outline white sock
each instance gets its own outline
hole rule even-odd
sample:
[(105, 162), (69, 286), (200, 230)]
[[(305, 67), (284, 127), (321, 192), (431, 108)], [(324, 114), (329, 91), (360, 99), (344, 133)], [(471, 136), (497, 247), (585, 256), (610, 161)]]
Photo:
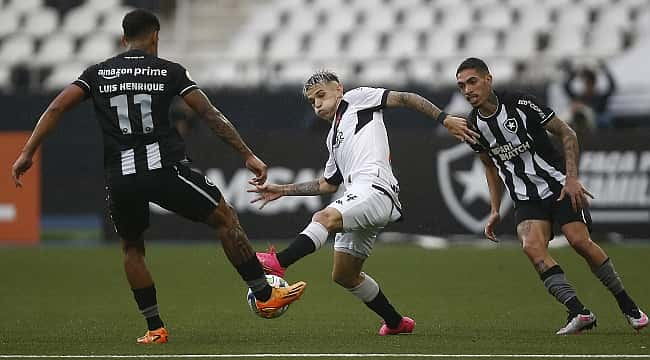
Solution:
[(327, 229), (321, 224), (317, 222), (312, 222), (300, 233), (305, 235), (311, 239), (315, 246), (315, 250), (318, 250), (327, 240), (329, 233)]
[(364, 280), (360, 284), (353, 288), (348, 289), (352, 294), (361, 300), (365, 303), (372, 301), (378, 295), (379, 291), (379, 286), (375, 280), (365, 273), (360, 273), (364, 276)]

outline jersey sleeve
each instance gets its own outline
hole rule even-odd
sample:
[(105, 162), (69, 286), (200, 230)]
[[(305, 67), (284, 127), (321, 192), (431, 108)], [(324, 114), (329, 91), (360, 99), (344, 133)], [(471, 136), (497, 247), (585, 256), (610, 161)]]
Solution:
[(323, 176), (326, 182), (332, 185), (336, 185), (336, 186), (340, 185), (343, 181), (342, 173), (336, 164), (333, 156), (330, 152), (330, 155), (326, 163)]
[(91, 95), (91, 87), (94, 82), (94, 75), (92, 75), (96, 73), (94, 70), (96, 65), (93, 65), (84, 70), (82, 74), (78, 78), (71, 83), (76, 85), (82, 89), (85, 93), (87, 97)]
[(530, 95), (521, 95), (516, 98), (517, 104), (516, 103), (517, 108), (524, 112), (526, 114), (528, 122), (532, 121), (542, 125), (546, 124), (549, 121), (554, 117), (555, 113), (552, 109), (543, 104), (534, 97)]
[(360, 87), (348, 91), (344, 95), (343, 99), (354, 106), (359, 110), (368, 109), (380, 109), (385, 107), (389, 90), (381, 88), (364, 87)]
[(173, 71), (174, 77), (174, 90), (176, 95), (182, 96), (187, 95), (190, 91), (200, 88), (196, 83), (191, 77), (188, 70), (185, 69), (182, 65), (178, 64), (174, 64), (175, 66)]

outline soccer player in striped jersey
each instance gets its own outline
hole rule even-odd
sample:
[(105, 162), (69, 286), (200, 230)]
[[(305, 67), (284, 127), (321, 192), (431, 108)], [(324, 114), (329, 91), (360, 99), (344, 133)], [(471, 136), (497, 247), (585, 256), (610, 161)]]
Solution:
[(317, 195), (336, 192), (341, 184), (345, 184), (345, 193), (326, 207), (314, 214), (309, 224), (287, 248), (276, 254), (273, 249), (267, 253), (258, 253), (258, 257), (268, 273), (283, 276), (287, 267), (309, 254), (321, 248), (330, 234), (335, 234), (334, 253), (332, 276), (333, 280), (351, 293), (382, 318), (384, 323), (379, 330), (379, 335), (393, 335), (412, 332), (416, 322), (396, 311), (373, 278), (362, 270), (364, 262), (371, 253), (377, 235), (388, 224), (399, 220), (402, 216), (402, 206), (399, 200), (399, 184), (392, 171), (388, 138), (383, 117), (383, 108), (388, 107), (403, 107), (413, 109), (444, 124), (450, 132), (459, 138), (470, 140), (477, 135), (468, 128), (465, 119), (449, 116), (423, 97), (413, 93), (393, 91), (379, 88), (362, 87), (343, 92), (343, 86), (335, 74), (328, 71), (314, 73), (306, 82), (303, 91), (304, 95), (311, 104), (317, 116), (332, 123), (326, 142), (329, 153), (323, 176), (308, 182), (282, 185), (274, 184), (258, 185), (249, 191), (259, 194), (252, 202), (261, 201), (261, 208), (271, 201), (287, 196)]
[[(574, 250), (584, 258), (594, 274), (613, 294), (625, 318), (634, 329), (639, 330), (648, 325), (648, 317), (639, 308), (628, 294), (608, 255), (590, 237), (591, 220), (586, 197), (591, 195), (580, 182), (577, 171), (578, 143), (574, 131), (556, 116), (554, 112), (531, 96), (520, 93), (495, 92), (492, 87), (492, 77), (486, 64), (478, 58), (468, 58), (460, 64), (456, 72), (457, 84), (461, 92), (473, 108), (468, 119), (469, 126), (481, 135), (478, 142), (470, 145), (479, 155), (485, 167), (485, 173), (491, 197), (491, 213), (485, 227), (485, 234), (491, 241), (497, 241), (494, 229), (500, 218), (499, 212), (504, 183), (514, 203), (518, 237), (522, 243), (524, 251), (535, 268), (548, 291), (561, 303), (565, 305), (569, 313), (566, 324), (555, 333), (560, 335), (577, 333), (596, 326), (596, 316), (582, 304), (560, 266), (549, 254), (548, 245), (553, 236), (552, 225), (557, 224)], [(551, 144), (547, 132), (557, 136), (562, 142), (565, 160), (563, 165), (560, 155)]]
[(17, 186), (21, 186), (20, 177), (32, 166), (32, 157), (46, 135), (53, 131), (63, 114), (87, 98), (92, 99), (104, 139), (104, 158), (110, 214), (116, 230), (121, 239), (124, 256), (124, 269), (138, 307), (148, 323), (148, 332), (136, 341), (141, 344), (166, 343), (168, 334), (159, 313), (154, 282), (145, 262), (144, 232), (149, 225), (149, 202), (155, 203), (188, 219), (206, 224), (215, 229), (229, 260), (254, 294), (261, 314), (270, 316), (279, 308), (296, 300), (301, 296), (306, 284), (301, 281), (287, 288), (271, 288), (266, 280), (264, 272), (246, 235), (238, 221), (236, 213), (211, 181), (188, 167), (183, 140), (168, 118), (170, 103), (173, 97), (178, 95), (205, 120), (211, 129), (244, 159), (245, 166), (255, 174), (251, 184), (262, 184), (266, 181), (267, 167), (246, 144), (229, 120), (214, 106), (181, 65), (157, 57), (158, 37), (160, 25), (156, 16), (148, 10), (136, 9), (126, 14), (123, 20), (123, 42), (127, 51), (88, 68), (56, 97), (41, 116), (30, 138), (13, 166), (12, 175)]

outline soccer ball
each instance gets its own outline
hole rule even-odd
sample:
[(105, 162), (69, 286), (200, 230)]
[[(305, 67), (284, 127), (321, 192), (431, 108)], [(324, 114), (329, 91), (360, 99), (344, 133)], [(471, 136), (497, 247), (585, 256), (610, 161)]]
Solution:
[[(269, 317), (265, 317), (261, 315), (259, 310), (256, 304), (256, 299), (252, 290), (248, 288), (247, 297), (247, 302), (252, 312), (257, 315), (263, 318), (276, 318), (282, 316), (288, 309), (289, 305), (285, 305), (285, 306), (277, 310), (273, 315)], [(265, 275), (267, 281), (271, 287), (288, 287), (289, 285), (287, 281), (280, 277), (275, 275)]]

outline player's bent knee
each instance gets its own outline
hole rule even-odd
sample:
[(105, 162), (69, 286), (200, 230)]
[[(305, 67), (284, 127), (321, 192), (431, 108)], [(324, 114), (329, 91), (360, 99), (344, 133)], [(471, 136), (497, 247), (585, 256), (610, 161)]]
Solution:
[(206, 219), (205, 223), (215, 229), (224, 227), (229, 228), (236, 226), (238, 223), (238, 217), (235, 209), (231, 205), (226, 202), (222, 200), (219, 205)]
[(335, 209), (326, 208), (315, 213), (312, 218), (312, 221), (317, 222), (321, 224), (330, 232), (334, 231), (338, 229), (342, 226), (342, 220), (340, 214)]

